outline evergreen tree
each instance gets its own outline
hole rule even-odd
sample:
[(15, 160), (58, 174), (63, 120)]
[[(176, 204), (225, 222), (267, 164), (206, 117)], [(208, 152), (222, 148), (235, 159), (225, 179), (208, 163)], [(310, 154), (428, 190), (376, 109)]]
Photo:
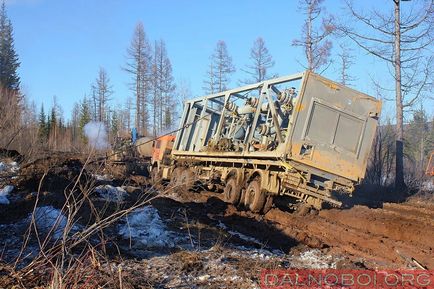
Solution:
[(53, 106), (51, 110), (50, 120), (49, 124), (50, 130), (50, 132), (54, 130), (57, 126), (57, 115), (56, 108)]
[(79, 124), (80, 134), (82, 139), (86, 144), (87, 140), (83, 132), (83, 129), (86, 124), (92, 120), (91, 109), (90, 103), (86, 97), (85, 96), (80, 104), (80, 109)]
[(406, 154), (410, 159), (414, 165), (416, 175), (423, 175), (426, 166), (426, 162), (433, 147), (432, 131), (432, 125), (429, 124), (428, 117), (423, 107), (421, 107), (413, 112), (413, 118), (409, 124), (408, 132), (409, 137), (407, 139), (405, 143)]
[(119, 124), (120, 126), (119, 118), (117, 110), (113, 110), (112, 114), (111, 115), (111, 130), (112, 136), (117, 136), (117, 134), (119, 130)]
[(18, 90), (20, 83), (20, 79), (18, 75), (17, 70), (20, 64), (18, 58), (18, 56), (14, 48), (13, 29), (12, 24), (10, 20), (7, 15), (6, 10), (5, 3), (3, 0), (0, 10), (0, 86), (4, 86), (2, 87), (13, 90)]
[(39, 137), (42, 141), (46, 141), (48, 137), (48, 130), (47, 121), (47, 117), (44, 110), (44, 106), (42, 104), (41, 109), (41, 110), (39, 114), (38, 121), (39, 130), (38, 133)]

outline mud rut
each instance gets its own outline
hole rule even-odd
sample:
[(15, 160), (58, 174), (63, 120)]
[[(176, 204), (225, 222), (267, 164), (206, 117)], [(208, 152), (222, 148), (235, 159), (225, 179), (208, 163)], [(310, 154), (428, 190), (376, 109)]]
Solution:
[[(393, 268), (418, 267), (412, 258), (429, 269), (434, 269), (434, 203), (407, 202), (405, 203), (385, 203), (382, 208), (375, 209), (364, 206), (358, 206), (348, 209), (337, 209), (323, 210), (315, 214), (299, 215), (274, 208), (264, 216), (257, 215), (247, 211), (240, 210), (229, 204), (221, 215), (214, 216), (228, 226), (246, 235), (255, 237), (270, 246), (286, 251), (298, 242), (313, 248), (326, 249), (330, 254), (345, 255), (353, 262), (362, 262), (367, 268)], [(200, 197), (196, 194), (189, 192), (191, 200), (204, 201), (212, 196), (221, 199), (222, 196), (208, 192)]]

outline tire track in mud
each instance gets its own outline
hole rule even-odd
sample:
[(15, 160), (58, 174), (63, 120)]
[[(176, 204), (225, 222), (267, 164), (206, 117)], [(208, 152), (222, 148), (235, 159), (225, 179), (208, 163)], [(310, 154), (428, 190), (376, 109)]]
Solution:
[(433, 250), (434, 228), (432, 220), (427, 219), (423, 222), (417, 222), (407, 217), (404, 210), (402, 215), (383, 209), (370, 209), (366, 207), (357, 206), (348, 210), (323, 210), (317, 215), (299, 216), (274, 209), (265, 216), (267, 220), (275, 223), (281, 230), (287, 234), (293, 235), (295, 239), (310, 246), (329, 247), (335, 252), (347, 254), (375, 261), (375, 263), (393, 267), (405, 265), (406, 261), (401, 258), (397, 251), (404, 256), (413, 257), (429, 268), (434, 268), (434, 254)]
[[(414, 258), (430, 269), (434, 269), (434, 217), (434, 205), (413, 203), (385, 203), (382, 208), (371, 208), (364, 206), (356, 206), (349, 209), (337, 209), (323, 210), (315, 214), (300, 215), (296, 213), (287, 212), (277, 208), (272, 208), (264, 217), (245, 210), (240, 210), (227, 203), (224, 211), (213, 210), (213, 218), (217, 219), (230, 228), (257, 239), (275, 248), (280, 249), (287, 253), (297, 243), (306, 245), (312, 248), (325, 249), (333, 254), (348, 256), (353, 262), (358, 262), (362, 259), (364, 264), (370, 268), (407, 268), (410, 259)], [(207, 193), (205, 197), (203, 194), (195, 194), (204, 197), (200, 202), (207, 202), (212, 196), (221, 200), (221, 195), (213, 193)], [(195, 196), (188, 194), (188, 200)]]

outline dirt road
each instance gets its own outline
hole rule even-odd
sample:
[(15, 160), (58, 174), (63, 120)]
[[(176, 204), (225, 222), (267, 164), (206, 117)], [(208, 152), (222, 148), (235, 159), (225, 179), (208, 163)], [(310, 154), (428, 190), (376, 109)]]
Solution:
[[(226, 226), (243, 234), (256, 238), (269, 246), (287, 251), (297, 244), (301, 243), (310, 247), (327, 250), (330, 254), (347, 256), (354, 262), (362, 262), (367, 268), (396, 268), (417, 267), (417, 262), (429, 269), (434, 269), (434, 204), (413, 201), (404, 203), (385, 203), (382, 208), (371, 208), (364, 206), (358, 206), (348, 209), (330, 209), (301, 216), (295, 213), (289, 213), (275, 207), (264, 216), (255, 215), (247, 211), (237, 209), (231, 205), (227, 205), (224, 212), (220, 213), (208, 209), (208, 215), (223, 222)], [(204, 196), (199, 197), (193, 193), (189, 193), (192, 199), (204, 201)], [(222, 197), (208, 193), (208, 197)]]
[(276, 209), (269, 212), (265, 217), (266, 221), (274, 222), (285, 234), (290, 235), (299, 241), (311, 246), (330, 247), (332, 252), (341, 253), (356, 257), (362, 257), (369, 267), (379, 267), (383, 265), (387, 267), (404, 267), (412, 257), (428, 268), (434, 268), (434, 206), (414, 203), (405, 203), (403, 204), (385, 204), (383, 208), (371, 209), (367, 207), (357, 206), (347, 210), (323, 210), (317, 215), (299, 216), (292, 214), (288, 214)]

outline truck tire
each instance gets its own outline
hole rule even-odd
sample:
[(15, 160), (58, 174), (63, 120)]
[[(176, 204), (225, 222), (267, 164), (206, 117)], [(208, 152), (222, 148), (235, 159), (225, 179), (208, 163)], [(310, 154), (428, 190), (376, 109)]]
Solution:
[(245, 203), (252, 212), (257, 213), (258, 213), (264, 208), (266, 197), (265, 193), (261, 191), (260, 179), (256, 178), (250, 182), (246, 190), (246, 201)]
[(238, 204), (241, 194), (241, 190), (235, 178), (231, 177), (226, 183), (226, 185), (224, 189), (224, 197), (225, 201), (234, 205)]

